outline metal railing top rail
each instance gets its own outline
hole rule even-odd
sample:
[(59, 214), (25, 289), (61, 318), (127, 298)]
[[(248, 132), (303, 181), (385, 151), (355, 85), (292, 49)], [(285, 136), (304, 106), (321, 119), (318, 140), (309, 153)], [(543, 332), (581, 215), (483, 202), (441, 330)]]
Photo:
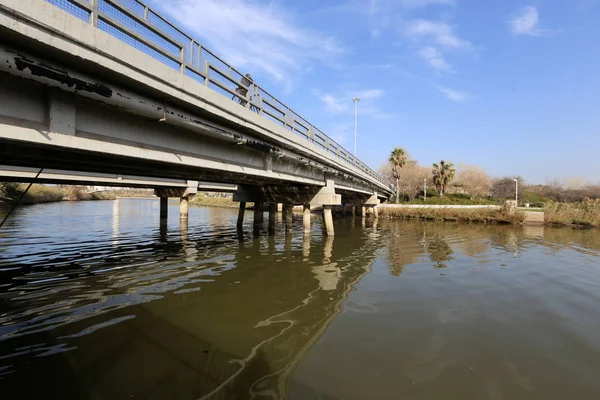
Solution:
[(254, 82), (251, 77), (242, 73), (205, 47), (185, 32), (158, 14), (155, 10), (138, 0), (45, 0), (106, 32), (171, 67), (226, 96), (264, 117), (282, 125), (292, 133), (297, 134), (326, 151), (329, 155), (357, 168), (392, 190), (390, 182), (382, 175), (370, 168), (296, 112)]

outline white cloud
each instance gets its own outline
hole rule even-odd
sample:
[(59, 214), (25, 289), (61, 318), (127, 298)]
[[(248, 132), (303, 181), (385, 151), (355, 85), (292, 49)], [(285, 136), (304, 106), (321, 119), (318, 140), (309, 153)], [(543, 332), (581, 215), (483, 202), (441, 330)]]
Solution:
[(359, 91), (358, 94), (358, 98), (359, 96), (361, 100), (370, 100), (377, 99), (383, 96), (384, 95), (384, 91), (380, 89), (370, 89), (368, 90)]
[(411, 8), (424, 7), (432, 5), (438, 5), (455, 6), (455, 0), (401, 0), (400, 2), (404, 7)]
[(537, 36), (541, 34), (541, 32), (538, 27), (539, 21), (539, 14), (537, 8), (534, 6), (528, 6), (523, 8), (519, 14), (515, 18), (510, 21), (510, 26), (513, 34), (518, 35), (526, 35)]
[[(345, 146), (350, 145), (353, 141), (353, 130), (354, 128), (353, 123), (335, 123), (327, 129), (327, 135), (340, 145)], [(351, 151), (353, 149), (347, 149)]]
[(318, 97), (324, 104), (327, 111), (333, 114), (342, 113), (349, 111), (349, 105), (347, 100), (337, 97), (331, 94), (324, 94)]
[(237, 68), (245, 72), (261, 71), (288, 86), (293, 75), (306, 69), (315, 61), (329, 63), (345, 51), (335, 38), (304, 27), (295, 21), (294, 16), (271, 4), (265, 4), (255, 1), (233, 0), (173, 0), (167, 4), (154, 0), (155, 4), (165, 13), (199, 39), (204, 40), (203, 44)]
[(359, 115), (371, 116), (377, 118), (382, 118), (390, 116), (382, 111), (376, 105), (378, 99), (384, 96), (385, 92), (380, 89), (367, 89), (365, 90), (355, 90), (357, 91), (346, 90), (340, 93), (328, 93), (322, 94), (317, 91), (314, 92), (323, 103), (327, 112), (333, 115), (338, 114), (350, 114), (354, 112), (354, 107), (353, 100), (357, 95), (360, 99), (359, 106)]
[(463, 39), (454, 32), (454, 27), (446, 23), (422, 19), (416, 19), (408, 22), (404, 32), (405, 36), (414, 41), (430, 41), (447, 48), (466, 50), (472, 48), (472, 44), (468, 41)]
[(448, 73), (453, 72), (452, 66), (448, 63), (443, 54), (434, 47), (428, 46), (419, 49), (417, 53), (422, 58), (438, 73)]
[(438, 89), (450, 100), (457, 103), (462, 102), (464, 102), (470, 99), (469, 95), (463, 92), (456, 91), (456, 90), (445, 87), (438, 87)]

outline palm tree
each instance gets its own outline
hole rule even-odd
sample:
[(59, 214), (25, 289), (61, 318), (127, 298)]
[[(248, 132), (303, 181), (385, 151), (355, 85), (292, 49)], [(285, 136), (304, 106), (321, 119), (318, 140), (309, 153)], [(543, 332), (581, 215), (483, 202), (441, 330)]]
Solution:
[(393, 176), (396, 180), (396, 202), (399, 203), (399, 183), (400, 171), (405, 165), (407, 161), (407, 155), (406, 151), (402, 148), (395, 148), (391, 153), (389, 160), (392, 165)]
[(432, 171), (433, 177), (433, 182), (439, 192), (441, 198), (443, 196), (447, 186), (451, 183), (455, 176), (455, 169), (453, 164), (443, 160), (438, 164), (434, 163)]

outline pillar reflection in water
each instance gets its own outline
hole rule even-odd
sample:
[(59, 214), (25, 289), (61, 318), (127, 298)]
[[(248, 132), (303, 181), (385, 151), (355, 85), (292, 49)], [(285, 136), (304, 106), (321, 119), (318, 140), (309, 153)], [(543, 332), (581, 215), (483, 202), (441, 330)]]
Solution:
[(309, 261), (310, 253), (311, 239), (310, 235), (304, 235), (303, 240), (302, 253), (303, 257), (303, 261), (305, 262)]
[(312, 271), (319, 284), (320, 289), (327, 291), (336, 290), (341, 276), (341, 270), (338, 266), (338, 262), (331, 262), (334, 240), (334, 236), (327, 236), (325, 239), (323, 265), (312, 267)]

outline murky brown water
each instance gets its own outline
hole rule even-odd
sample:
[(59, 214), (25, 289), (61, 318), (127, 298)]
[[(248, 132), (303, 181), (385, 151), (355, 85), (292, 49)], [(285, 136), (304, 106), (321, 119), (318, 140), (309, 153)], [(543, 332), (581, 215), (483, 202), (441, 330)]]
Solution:
[[(235, 230), (236, 210), (192, 208), (187, 230), (173, 217), (165, 228), (158, 225), (158, 201), (125, 199), (116, 201), (49, 204), (20, 208), (0, 234), (0, 391), (2, 398), (113, 399), (284, 399), (600, 399), (600, 235), (595, 231), (429, 224), (337, 218), (335, 240), (321, 236), (320, 216), (314, 215), (313, 234), (307, 242), (301, 233), (301, 216), (296, 217), (294, 233), (286, 236), (280, 226), (276, 237), (253, 238), (249, 224), (241, 241)], [(178, 216), (175, 202), (170, 216)]]

